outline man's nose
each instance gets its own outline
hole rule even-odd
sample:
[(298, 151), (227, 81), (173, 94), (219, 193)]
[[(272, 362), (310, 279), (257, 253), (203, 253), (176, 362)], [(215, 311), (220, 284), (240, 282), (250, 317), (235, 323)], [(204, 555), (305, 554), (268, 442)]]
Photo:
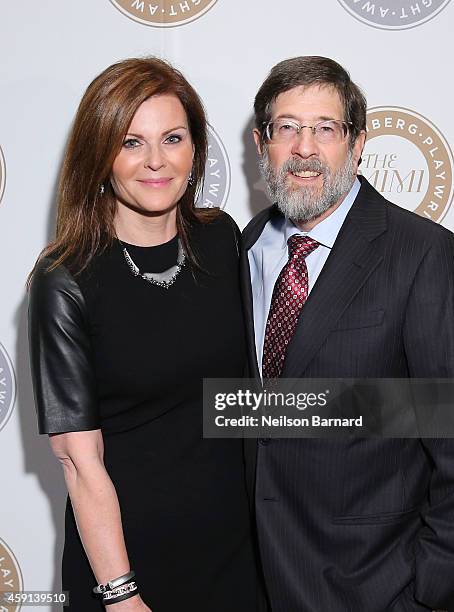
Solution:
[(313, 155), (317, 155), (319, 153), (319, 149), (318, 144), (311, 128), (309, 127), (305, 127), (299, 130), (299, 134), (296, 135), (292, 143), (292, 147), (291, 152), (294, 155), (299, 155), (300, 157), (307, 158)]

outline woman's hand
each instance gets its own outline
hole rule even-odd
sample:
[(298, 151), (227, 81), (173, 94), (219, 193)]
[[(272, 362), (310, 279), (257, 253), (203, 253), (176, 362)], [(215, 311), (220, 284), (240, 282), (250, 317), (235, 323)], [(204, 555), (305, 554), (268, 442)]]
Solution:
[(135, 596), (121, 602), (107, 606), (106, 609), (110, 612), (152, 612), (151, 608), (146, 605), (141, 598), (139, 594)]

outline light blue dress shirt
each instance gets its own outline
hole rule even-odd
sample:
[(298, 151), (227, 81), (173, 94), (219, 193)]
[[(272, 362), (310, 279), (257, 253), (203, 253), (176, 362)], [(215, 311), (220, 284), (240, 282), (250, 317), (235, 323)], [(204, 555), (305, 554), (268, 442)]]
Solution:
[(354, 184), (341, 204), (335, 211), (319, 223), (309, 232), (301, 231), (291, 220), (280, 217), (268, 221), (258, 240), (248, 252), (248, 256), (251, 276), (253, 303), (254, 323), (257, 357), (260, 373), (262, 369), (262, 358), (265, 328), (268, 316), (274, 286), (280, 272), (288, 260), (288, 248), (287, 241), (289, 237), (295, 234), (308, 235), (321, 244), (305, 258), (308, 270), (308, 289), (309, 293), (314, 285), (330, 253), (342, 225), (360, 189), (360, 181), (356, 178)]

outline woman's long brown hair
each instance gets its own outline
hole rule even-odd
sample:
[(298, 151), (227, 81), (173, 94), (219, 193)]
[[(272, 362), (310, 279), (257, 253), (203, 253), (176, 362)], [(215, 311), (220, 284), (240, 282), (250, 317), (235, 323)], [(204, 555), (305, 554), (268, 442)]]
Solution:
[[(177, 207), (177, 228), (190, 263), (198, 267), (197, 260), (190, 243), (189, 229), (192, 223), (209, 221), (219, 213), (218, 209), (196, 209), (194, 203), (203, 186), (204, 174), (207, 151), (207, 122), (202, 102), (196, 92), (180, 72), (163, 60), (153, 57), (127, 59), (112, 65), (95, 78), (86, 91), (80, 103), (69, 138), (61, 170), (57, 194), (57, 213), (56, 238), (40, 254), (38, 261), (44, 257), (53, 257), (49, 271), (62, 264), (68, 265), (72, 273), (77, 275), (87, 266), (93, 256), (111, 244), (115, 237), (114, 220), (116, 209), (116, 198), (110, 183), (110, 175), (113, 163), (121, 148), (129, 126), (139, 106), (151, 96), (166, 94), (178, 97), (185, 110), (194, 147), (194, 154), (192, 174), (193, 181), (188, 186)], [(105, 188), (102, 194), (101, 185)]]

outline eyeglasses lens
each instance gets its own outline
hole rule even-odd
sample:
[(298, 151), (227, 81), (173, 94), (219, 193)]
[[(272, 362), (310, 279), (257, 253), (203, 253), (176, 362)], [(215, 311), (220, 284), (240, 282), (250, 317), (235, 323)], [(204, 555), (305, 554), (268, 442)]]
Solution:
[(307, 128), (311, 130), (317, 142), (324, 144), (338, 142), (344, 139), (347, 133), (347, 126), (344, 121), (333, 120), (320, 122), (313, 126), (301, 126), (294, 122), (287, 120), (278, 120), (268, 123), (266, 130), (266, 135), (268, 140), (273, 143), (283, 143), (293, 141), (296, 137), (303, 129)]

